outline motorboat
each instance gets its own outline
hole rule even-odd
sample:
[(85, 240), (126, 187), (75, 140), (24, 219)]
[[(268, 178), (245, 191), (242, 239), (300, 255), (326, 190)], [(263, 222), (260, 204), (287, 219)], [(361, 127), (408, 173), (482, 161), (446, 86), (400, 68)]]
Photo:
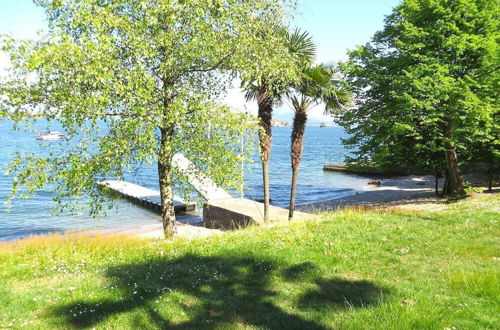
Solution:
[(328, 128), (332, 126), (324, 122), (323, 121), (320, 125), (320, 128)]
[(63, 133), (56, 131), (42, 131), (38, 133), (36, 137), (37, 140), (50, 141), (58, 140), (62, 139), (66, 139), (66, 137)]

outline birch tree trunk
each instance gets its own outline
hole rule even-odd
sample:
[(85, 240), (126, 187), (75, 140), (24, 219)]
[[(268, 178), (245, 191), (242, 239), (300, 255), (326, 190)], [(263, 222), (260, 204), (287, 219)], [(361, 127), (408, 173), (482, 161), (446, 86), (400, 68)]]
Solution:
[(158, 168), (161, 202), (161, 214), (165, 238), (171, 238), (176, 232), (176, 221), (174, 205), (173, 185), (172, 174), (172, 162), (173, 152), (171, 146), (170, 141), (174, 133), (174, 127), (160, 128), (161, 138), (158, 162)]

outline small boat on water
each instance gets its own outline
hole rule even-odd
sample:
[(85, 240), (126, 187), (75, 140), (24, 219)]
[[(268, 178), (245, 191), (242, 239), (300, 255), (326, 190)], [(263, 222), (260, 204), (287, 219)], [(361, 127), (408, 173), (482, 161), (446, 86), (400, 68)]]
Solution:
[(328, 128), (332, 126), (330, 125), (329, 125), (324, 122), (323, 121), (320, 125), (320, 128)]
[(36, 137), (36, 140), (51, 141), (63, 139), (67, 138), (66, 137), (63, 133), (56, 131), (42, 131), (38, 133)]

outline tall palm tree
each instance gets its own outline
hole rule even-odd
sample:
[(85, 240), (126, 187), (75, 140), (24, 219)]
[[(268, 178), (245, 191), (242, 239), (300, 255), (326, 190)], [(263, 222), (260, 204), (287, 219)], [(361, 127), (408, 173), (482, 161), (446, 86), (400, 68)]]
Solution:
[[(253, 81), (245, 81), (241, 84), (246, 93), (246, 97), (247, 101), (256, 101), (258, 106), (258, 114), (260, 130), (259, 135), (260, 156), (262, 163), (262, 168), (264, 195), (264, 221), (269, 221), (270, 193), (269, 162), (272, 144), (272, 115), (273, 107), (280, 104), (287, 89), (287, 83), (276, 77), (265, 75)], [(290, 52), (298, 61), (301, 66), (305, 59), (306, 61), (315, 55), (315, 46), (308, 34), (296, 30), (291, 34), (284, 26), (277, 26), (275, 30), (277, 35), (281, 35), (286, 45)]]
[(270, 193), (269, 164), (272, 142), (272, 115), (273, 107), (281, 102), (282, 93), (279, 90), (273, 83), (270, 83), (271, 79), (261, 78), (259, 81), (250, 83), (245, 83), (244, 87), (246, 92), (246, 101), (256, 101), (258, 106), (258, 116), (260, 129), (259, 132), (259, 138), (260, 156), (262, 164), (262, 168), (264, 195), (264, 221), (269, 221)]
[(310, 109), (323, 102), (325, 105), (325, 114), (333, 115), (345, 108), (350, 104), (351, 98), (349, 93), (343, 84), (339, 76), (334, 69), (323, 65), (311, 66), (304, 67), (301, 78), (298, 84), (292, 88), (288, 95), (295, 113), (294, 115), (293, 128), (291, 139), (291, 155), (292, 177), (291, 191), (289, 213), (289, 219), (293, 218), (296, 196), (296, 190), (299, 167), (301, 162), (303, 150), (303, 140), (307, 119), (307, 114)]

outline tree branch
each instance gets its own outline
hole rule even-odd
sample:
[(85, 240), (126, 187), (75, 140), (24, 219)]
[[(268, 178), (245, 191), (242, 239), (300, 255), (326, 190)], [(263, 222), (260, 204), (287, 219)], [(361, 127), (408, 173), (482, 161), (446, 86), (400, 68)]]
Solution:
[(214, 70), (221, 66), (232, 54), (231, 52), (223, 57), (216, 63), (212, 66), (207, 68), (191, 69), (185, 71), (184, 73), (204, 72), (206, 72)]

